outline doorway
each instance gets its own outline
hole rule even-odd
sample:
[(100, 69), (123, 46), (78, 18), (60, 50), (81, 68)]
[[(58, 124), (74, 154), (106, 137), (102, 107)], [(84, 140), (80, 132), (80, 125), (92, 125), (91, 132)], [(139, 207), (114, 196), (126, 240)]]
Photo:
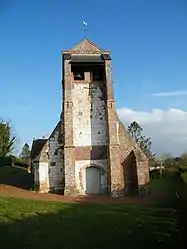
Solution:
[(101, 175), (100, 170), (96, 167), (89, 167), (87, 168), (86, 169), (86, 194), (91, 195), (96, 195), (101, 193)]

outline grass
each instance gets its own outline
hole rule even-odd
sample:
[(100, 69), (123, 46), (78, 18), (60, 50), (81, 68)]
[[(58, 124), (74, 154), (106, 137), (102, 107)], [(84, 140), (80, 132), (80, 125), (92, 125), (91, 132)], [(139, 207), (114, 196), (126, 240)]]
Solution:
[[(21, 199), (0, 197), (0, 248), (5, 249), (14, 248), (27, 249), (37, 248), (40, 249), (72, 248), (80, 249), (87, 248), (91, 249), (108, 248), (124, 248), (128, 246), (130, 248), (143, 248), (147, 246), (154, 248), (165, 248), (169, 247), (174, 248), (180, 248), (180, 230), (178, 213), (174, 208), (161, 205), (134, 206), (130, 205), (85, 204), (73, 204), (45, 202), (41, 202)], [(21, 187), (29, 189), (30, 175), (25, 169), (16, 167), (8, 167), (4, 168), (0, 168), (0, 183)], [(163, 179), (154, 179), (151, 183), (153, 189), (157, 189), (165, 192), (172, 196), (174, 196), (176, 190), (179, 186), (179, 182), (171, 177), (166, 177)], [(180, 223), (183, 223), (182, 217)], [(186, 231), (185, 227), (181, 228)]]
[(181, 176), (185, 184), (187, 184), (187, 172), (185, 172), (181, 174)]
[(184, 190), (184, 184), (180, 175), (179, 174), (176, 178), (176, 173), (179, 171), (175, 168), (171, 168), (163, 171), (163, 178), (151, 179), (151, 186), (153, 190), (158, 190), (168, 195), (168, 197), (175, 197), (176, 191), (179, 193)]
[(180, 188), (179, 185), (179, 184), (178, 180), (174, 179), (167, 179), (163, 178), (161, 179), (152, 179), (151, 182), (151, 188), (157, 190), (161, 191), (161, 192), (165, 193), (170, 197), (175, 196), (176, 190)]
[(35, 248), (43, 249), (70, 248), (123, 248), (127, 247), (132, 248), (143, 248), (147, 246), (154, 248), (165, 248), (176, 245), (180, 248), (180, 235), (177, 229), (177, 217), (174, 209), (160, 206), (138, 206), (122, 205), (92, 204), (72, 204), (39, 202), (27, 200), (8, 198), (0, 198), (0, 248), (24, 248), (28, 249)]

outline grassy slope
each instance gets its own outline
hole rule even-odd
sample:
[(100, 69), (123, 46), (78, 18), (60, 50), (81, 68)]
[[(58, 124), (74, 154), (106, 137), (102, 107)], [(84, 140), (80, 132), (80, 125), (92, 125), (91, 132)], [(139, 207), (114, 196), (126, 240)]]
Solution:
[(0, 184), (3, 184), (17, 187), (26, 189), (30, 189), (32, 186), (32, 179), (31, 174), (28, 173), (27, 169), (19, 167), (0, 167)]
[[(179, 239), (179, 234), (177, 230), (177, 222), (175, 210), (166, 207), (144, 206), (115, 205), (77, 204), (51, 203), (45, 203), (33, 201), (9, 198), (0, 198), (0, 234), (1, 238), (0, 243), (0, 248), (37, 248), (41, 249), (67, 248), (124, 248), (128, 245), (128, 248), (143, 248), (147, 246), (154, 248), (166, 248), (170, 245), (174, 245)], [(180, 247), (178, 241), (178, 248)]]

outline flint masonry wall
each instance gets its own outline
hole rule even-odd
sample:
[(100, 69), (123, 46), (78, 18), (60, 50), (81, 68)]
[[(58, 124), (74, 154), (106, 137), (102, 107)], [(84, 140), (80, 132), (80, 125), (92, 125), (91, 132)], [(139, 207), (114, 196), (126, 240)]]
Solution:
[(49, 181), (50, 191), (61, 191), (63, 187), (63, 165), (62, 156), (58, 140), (59, 136), (59, 134), (60, 124), (58, 124), (49, 139), (49, 148), (48, 152), (49, 158)]
[[(95, 87), (93, 95), (93, 98), (90, 102), (89, 93), (89, 83), (85, 83), (79, 84), (74, 83), (74, 89), (72, 90), (73, 100), (73, 132), (74, 136), (73, 138), (75, 147), (82, 146), (86, 146), (107, 145), (106, 119), (105, 110), (105, 103), (102, 99), (102, 91), (98, 84), (95, 83), (93, 87)], [(92, 100), (92, 105), (91, 103)]]
[[(104, 100), (103, 86), (104, 82), (94, 82), (91, 96), (89, 94), (90, 92), (89, 87), (90, 83), (82, 82), (76, 83), (74, 82), (72, 91), (73, 107), (73, 139), (75, 147), (75, 170), (76, 186), (79, 194), (84, 194), (86, 191), (86, 181), (85, 174), (86, 168), (92, 166), (98, 166), (101, 170), (101, 193), (105, 193), (107, 190), (107, 177), (108, 169), (107, 156), (107, 152), (106, 148), (108, 141), (106, 123), (107, 125), (106, 116), (106, 104)], [(93, 153), (93, 146), (95, 149), (95, 153)]]

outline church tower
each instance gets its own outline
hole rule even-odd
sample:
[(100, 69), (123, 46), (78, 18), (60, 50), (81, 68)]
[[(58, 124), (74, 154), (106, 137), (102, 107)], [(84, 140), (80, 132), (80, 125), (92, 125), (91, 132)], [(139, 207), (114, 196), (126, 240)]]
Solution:
[[(63, 111), (62, 122), (62, 131), (64, 138), (64, 142), (62, 150), (63, 155), (65, 195), (104, 194), (110, 194), (114, 196), (122, 196), (125, 187), (124, 172), (123, 165), (127, 154), (134, 150), (138, 150), (136, 146), (126, 134), (126, 132), (117, 115), (115, 105), (110, 52), (102, 49), (87, 39), (85, 39), (70, 50), (63, 51), (62, 55), (63, 67), (63, 79), (62, 83), (63, 91), (63, 102), (62, 107)], [(143, 184), (149, 180), (147, 172), (147, 167), (144, 162), (148, 163), (144, 155), (136, 160), (140, 160), (139, 167), (139, 172), (136, 168), (137, 176), (137, 187), (140, 182)]]

